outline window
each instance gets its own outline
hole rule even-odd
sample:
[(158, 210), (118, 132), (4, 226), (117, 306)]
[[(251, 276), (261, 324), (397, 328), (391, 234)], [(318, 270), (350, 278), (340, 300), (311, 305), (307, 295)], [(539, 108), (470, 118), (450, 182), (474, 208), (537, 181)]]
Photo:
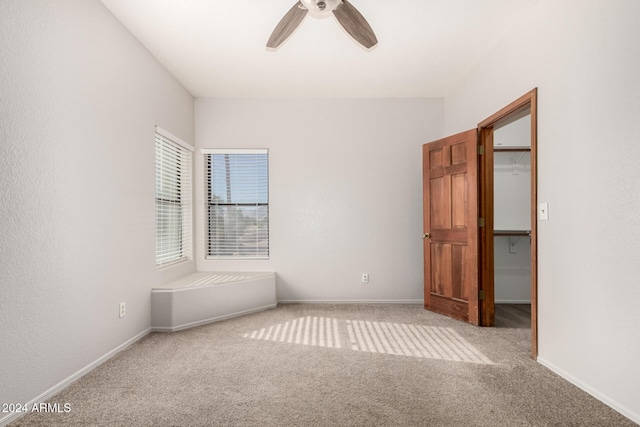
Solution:
[(156, 263), (157, 267), (185, 260), (191, 257), (191, 175), (192, 166), (191, 162), (193, 147), (167, 132), (157, 127), (155, 138), (155, 175), (156, 189), (155, 193), (156, 209)]
[(207, 196), (207, 258), (240, 258), (265, 259), (269, 257), (268, 151), (266, 150), (204, 150)]

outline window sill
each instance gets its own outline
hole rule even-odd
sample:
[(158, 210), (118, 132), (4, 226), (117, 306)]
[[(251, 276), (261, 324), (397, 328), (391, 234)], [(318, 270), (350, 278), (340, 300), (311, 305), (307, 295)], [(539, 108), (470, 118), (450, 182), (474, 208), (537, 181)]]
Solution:
[(160, 264), (156, 264), (156, 270), (160, 270), (163, 269), (180, 264), (191, 260), (190, 259), (185, 257), (178, 260), (171, 261)]

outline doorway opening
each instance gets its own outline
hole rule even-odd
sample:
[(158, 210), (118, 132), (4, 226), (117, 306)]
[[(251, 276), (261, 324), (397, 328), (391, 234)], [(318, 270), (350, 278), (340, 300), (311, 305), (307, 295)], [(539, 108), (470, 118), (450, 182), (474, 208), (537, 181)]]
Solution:
[(480, 190), (480, 217), (484, 218), (485, 226), (480, 229), (479, 244), (480, 271), (479, 275), (480, 289), (484, 291), (485, 300), (480, 305), (481, 325), (493, 327), (496, 323), (496, 310), (500, 315), (515, 318), (521, 321), (530, 317), (531, 333), (531, 357), (537, 359), (537, 183), (537, 90), (534, 89), (485, 120), (478, 125), (479, 139), (482, 154), (479, 161)]

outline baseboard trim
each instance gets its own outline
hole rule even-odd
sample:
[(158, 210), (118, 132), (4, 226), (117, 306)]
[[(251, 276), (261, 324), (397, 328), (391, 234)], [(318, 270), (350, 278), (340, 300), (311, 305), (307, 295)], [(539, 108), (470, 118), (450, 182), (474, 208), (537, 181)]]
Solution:
[[(151, 332), (151, 328), (149, 328), (123, 343), (80, 370), (38, 396), (27, 403), (27, 407), (30, 408), (34, 405), (46, 401), (80, 378), (108, 360), (121, 351), (143, 338)], [(25, 412), (21, 413), (11, 413), (7, 416), (3, 418), (0, 418), (0, 427), (3, 427), (10, 423), (27, 414), (29, 412)]]
[(571, 374), (540, 356), (538, 356), (537, 361), (542, 365), (594, 397), (634, 422), (640, 424), (640, 414), (633, 411), (590, 386)]
[(300, 300), (279, 300), (278, 303), (283, 304), (418, 304), (423, 305), (424, 301), (421, 299), (360, 299), (348, 300), (308, 299), (302, 299)]
[(531, 304), (531, 300), (495, 300), (495, 304)]
[(153, 327), (150, 329), (154, 332), (175, 332), (207, 324), (242, 316), (258, 312), (263, 311), (277, 307), (277, 303), (246, 310), (214, 317), (194, 322), (184, 324), (172, 327)]

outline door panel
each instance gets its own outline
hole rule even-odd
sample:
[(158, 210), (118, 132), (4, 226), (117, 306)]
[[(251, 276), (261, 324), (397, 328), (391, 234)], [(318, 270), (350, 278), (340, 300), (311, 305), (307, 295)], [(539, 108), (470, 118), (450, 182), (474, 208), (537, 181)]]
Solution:
[[(464, 198), (453, 198), (452, 201), (452, 216), (451, 214), (452, 221), (451, 225), (453, 229), (464, 229), (466, 226), (466, 207)], [(466, 195), (466, 174), (457, 174), (451, 176), (451, 190), (452, 194), (462, 194)]]
[(477, 155), (477, 133), (475, 129), (423, 145), (424, 236), (424, 275), (425, 308), (445, 315), (477, 325), (479, 321), (478, 294), (478, 181)]

